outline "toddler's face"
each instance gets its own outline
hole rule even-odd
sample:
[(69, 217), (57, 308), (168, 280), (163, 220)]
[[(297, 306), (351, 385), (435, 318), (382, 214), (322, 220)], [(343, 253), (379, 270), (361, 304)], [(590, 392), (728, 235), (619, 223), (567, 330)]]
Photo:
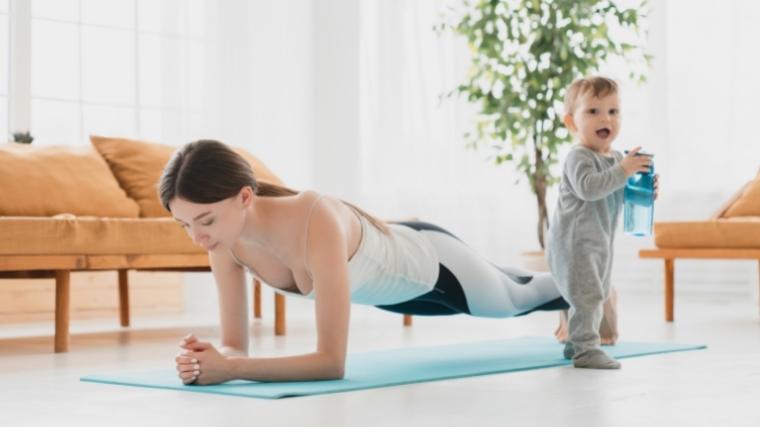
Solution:
[(568, 128), (579, 140), (581, 144), (601, 153), (608, 153), (612, 142), (618, 135), (620, 127), (620, 117), (619, 96), (615, 94), (609, 94), (600, 98), (596, 97), (590, 91), (581, 97), (573, 114), (565, 116), (565, 123)]

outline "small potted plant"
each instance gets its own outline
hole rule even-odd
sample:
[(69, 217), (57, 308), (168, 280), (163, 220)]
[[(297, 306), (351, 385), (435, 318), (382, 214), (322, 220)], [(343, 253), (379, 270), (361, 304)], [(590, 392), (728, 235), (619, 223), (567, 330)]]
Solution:
[(28, 131), (26, 132), (17, 132), (13, 133), (13, 141), (17, 143), (30, 144), (31, 144), (34, 139), (32, 135)]

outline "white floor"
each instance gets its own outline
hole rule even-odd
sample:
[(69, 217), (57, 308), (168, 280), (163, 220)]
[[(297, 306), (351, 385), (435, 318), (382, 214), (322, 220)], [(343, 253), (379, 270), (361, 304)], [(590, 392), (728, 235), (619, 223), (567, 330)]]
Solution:
[[(143, 319), (135, 318), (129, 331), (90, 322), (74, 322), (71, 353), (52, 355), (52, 337), (34, 337), (34, 326), (12, 329), (3, 326), (0, 338), (0, 426), (117, 425), (165, 425), (198, 426), (271, 425), (378, 426), (401, 425), (428, 426), (455, 425), (574, 426), (760, 426), (760, 323), (757, 301), (749, 297), (678, 296), (675, 323), (663, 322), (661, 295), (621, 292), (621, 339), (708, 344), (708, 350), (623, 359), (623, 369), (612, 373), (563, 367), (300, 398), (265, 400), (79, 382), (81, 375), (126, 370), (171, 368), (177, 341), (190, 330), (215, 341), (215, 329), (208, 319), (198, 322), (187, 317)], [(540, 313), (522, 318), (498, 320), (465, 317), (416, 318), (413, 328), (402, 328), (400, 316), (367, 307), (356, 307), (353, 313), (350, 350), (357, 351), (391, 347), (416, 346), (532, 335), (550, 335), (555, 325), (556, 313)], [(289, 300), (288, 336), (273, 338), (271, 312), (265, 312), (265, 320), (253, 322), (253, 347), (259, 355), (291, 354), (310, 349), (315, 344), (308, 302)]]

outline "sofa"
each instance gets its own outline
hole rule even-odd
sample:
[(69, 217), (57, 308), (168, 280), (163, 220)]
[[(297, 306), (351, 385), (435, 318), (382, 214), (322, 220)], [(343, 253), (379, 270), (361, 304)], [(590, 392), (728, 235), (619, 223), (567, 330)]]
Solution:
[[(70, 274), (77, 271), (118, 270), (119, 308), (121, 326), (130, 326), (128, 270), (163, 271), (209, 271), (208, 254), (195, 244), (162, 207), (157, 196), (156, 184), (165, 165), (175, 148), (165, 145), (119, 138), (92, 136), (90, 146), (37, 146), (13, 143), (0, 144), (0, 278), (55, 278), (55, 352), (67, 352), (69, 344)], [(260, 160), (241, 149), (236, 149), (251, 165), (258, 179), (274, 183), (281, 182)], [(275, 334), (285, 334), (285, 296), (275, 294)], [(261, 317), (261, 284), (254, 278), (253, 306), (254, 316)]]
[(656, 222), (654, 226), (655, 249), (646, 249), (639, 252), (640, 258), (655, 259), (662, 259), (664, 264), (665, 320), (669, 322), (674, 321), (675, 277), (675, 260), (680, 259), (734, 259), (757, 260), (760, 269), (760, 170), (756, 177), (748, 182), (708, 219), (703, 221)]

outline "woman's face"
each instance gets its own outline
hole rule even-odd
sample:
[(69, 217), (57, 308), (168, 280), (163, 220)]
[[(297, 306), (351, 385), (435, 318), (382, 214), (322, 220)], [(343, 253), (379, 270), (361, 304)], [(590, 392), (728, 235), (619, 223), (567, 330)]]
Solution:
[(169, 206), (175, 220), (179, 222), (192, 239), (194, 243), (202, 247), (207, 251), (213, 251), (223, 247), (231, 248), (238, 238), (243, 228), (246, 213), (242, 195), (238, 195), (218, 202), (206, 204), (195, 203), (176, 197), (170, 201)]

